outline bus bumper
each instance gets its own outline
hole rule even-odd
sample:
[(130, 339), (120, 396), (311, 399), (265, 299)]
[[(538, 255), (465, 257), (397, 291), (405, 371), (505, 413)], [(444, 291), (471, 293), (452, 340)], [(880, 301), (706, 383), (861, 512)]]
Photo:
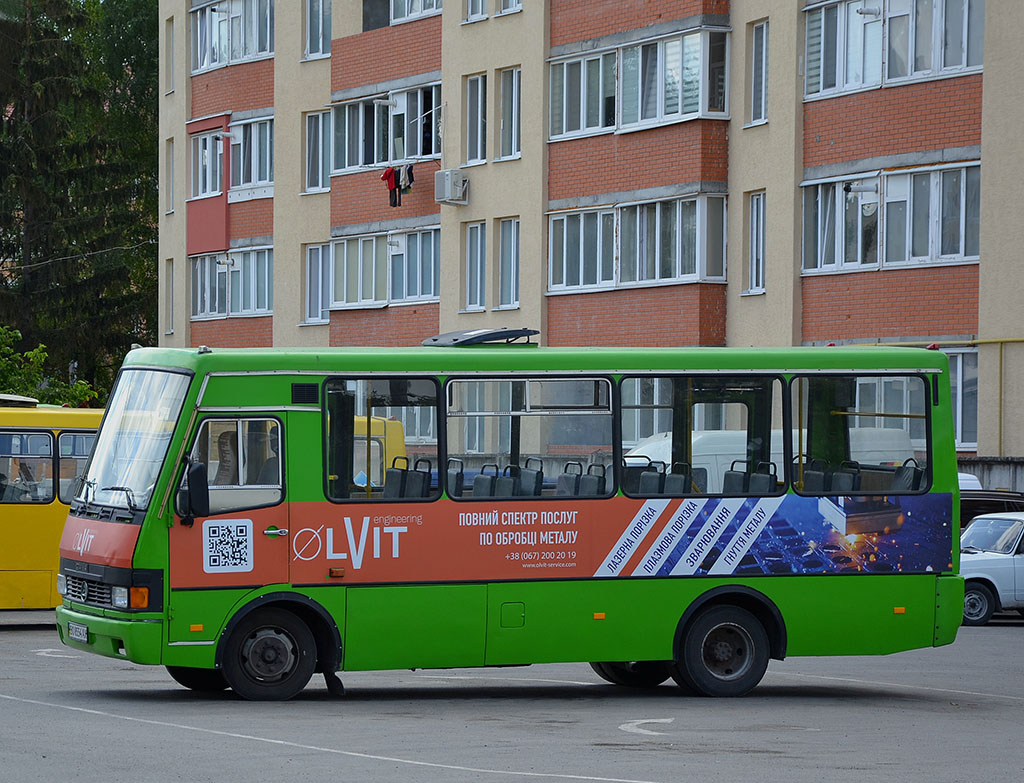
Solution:
[(934, 646), (940, 646), (951, 644), (955, 639), (963, 618), (964, 584), (963, 578), (957, 575), (939, 576), (936, 583), (936, 598)]
[[(159, 619), (133, 619), (129, 620), (82, 613), (64, 606), (56, 608), (57, 631), (63, 644), (69, 647), (109, 657), (123, 659), (142, 664), (161, 664), (162, 625)], [(74, 638), (69, 630), (69, 623), (74, 624), (79, 635), (83, 634), (88, 640), (83, 642)]]

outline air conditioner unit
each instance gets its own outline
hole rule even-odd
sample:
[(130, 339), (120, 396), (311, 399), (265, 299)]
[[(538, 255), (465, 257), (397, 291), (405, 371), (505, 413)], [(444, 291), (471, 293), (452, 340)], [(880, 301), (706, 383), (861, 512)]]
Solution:
[(443, 169), (435, 172), (435, 194), (434, 198), (436, 203), (463, 204), (468, 204), (468, 191), (469, 181), (459, 169)]

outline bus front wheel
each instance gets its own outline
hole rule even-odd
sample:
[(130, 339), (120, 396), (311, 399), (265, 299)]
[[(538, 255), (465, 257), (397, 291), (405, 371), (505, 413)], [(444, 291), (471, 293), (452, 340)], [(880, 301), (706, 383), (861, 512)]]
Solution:
[(676, 652), (676, 658), (671, 667), (672, 678), (682, 687), (705, 696), (741, 696), (753, 689), (761, 680), (767, 668), (769, 657), (769, 640), (763, 625), (753, 614), (739, 607), (725, 605), (710, 607), (695, 617), (685, 630)]
[(627, 687), (640, 688), (651, 688), (660, 685), (670, 677), (669, 663), (660, 661), (631, 661), (627, 662), (594, 662), (589, 665), (603, 679), (613, 684)]
[(173, 666), (167, 666), (166, 668), (170, 676), (179, 684), (193, 691), (209, 693), (224, 691), (228, 686), (222, 671), (215, 669), (209, 669)]
[(225, 679), (233, 691), (242, 698), (250, 700), (279, 701), (291, 699), (304, 688), (312, 676), (316, 662), (316, 649), (313, 634), (303, 621), (293, 614), (281, 609), (269, 608), (252, 612), (241, 620), (228, 639), (222, 663)]

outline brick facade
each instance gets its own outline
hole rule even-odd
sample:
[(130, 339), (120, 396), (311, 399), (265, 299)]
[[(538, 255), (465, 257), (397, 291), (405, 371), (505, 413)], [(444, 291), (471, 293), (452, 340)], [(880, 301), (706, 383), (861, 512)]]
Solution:
[(248, 347), (269, 347), (273, 345), (273, 316), (261, 316), (259, 317), (241, 317), (193, 321), (190, 325), (190, 343), (193, 348), (202, 345), (225, 348)]
[(981, 144), (982, 75), (974, 75), (890, 87), (811, 102), (804, 105), (804, 167), (868, 158)]
[(423, 19), (378, 29), (334, 40), (332, 44), (331, 69), (331, 90), (339, 90), (384, 82), (395, 79), (440, 70), (441, 66), (441, 16), (437, 15)]
[(330, 346), (409, 346), (421, 344), (424, 339), (439, 334), (439, 305), (435, 303), (425, 303), (374, 309), (337, 310), (330, 313)]
[(550, 0), (550, 41), (552, 46), (581, 41), (626, 30), (636, 29), (640, 21), (644, 27), (702, 14), (729, 14), (729, 0), (597, 0)]
[(976, 334), (978, 330), (978, 265), (942, 266), (803, 277), (802, 290), (803, 321), (801, 338), (804, 342), (864, 339)]
[(434, 202), (434, 172), (441, 168), (438, 160), (426, 160), (413, 165), (414, 180), (409, 193), (403, 194), (401, 207), (389, 207), (389, 192), (381, 177), (385, 167), (332, 177), (331, 182), (331, 226), (337, 226), (420, 216), (440, 213), (440, 205)]
[(269, 198), (230, 203), (228, 207), (229, 233), (230, 239), (247, 239), (253, 237), (268, 237), (273, 235), (273, 200)]
[(245, 62), (198, 74), (191, 78), (191, 117), (201, 117), (227, 111), (238, 112), (272, 107), (274, 103), (274, 58), (268, 58), (251, 62)]
[(719, 284), (686, 284), (548, 297), (547, 302), (547, 344), (554, 346), (597, 345), (637, 345), (663, 347), (700, 345), (707, 346), (724, 346), (725, 339), (726, 286)]

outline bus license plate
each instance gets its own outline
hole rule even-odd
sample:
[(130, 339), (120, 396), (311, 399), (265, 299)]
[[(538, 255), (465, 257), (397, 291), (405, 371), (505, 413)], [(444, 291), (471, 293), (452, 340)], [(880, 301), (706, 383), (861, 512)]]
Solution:
[(68, 621), (68, 635), (71, 640), (77, 641), (83, 643), (88, 643), (88, 629), (86, 625)]

